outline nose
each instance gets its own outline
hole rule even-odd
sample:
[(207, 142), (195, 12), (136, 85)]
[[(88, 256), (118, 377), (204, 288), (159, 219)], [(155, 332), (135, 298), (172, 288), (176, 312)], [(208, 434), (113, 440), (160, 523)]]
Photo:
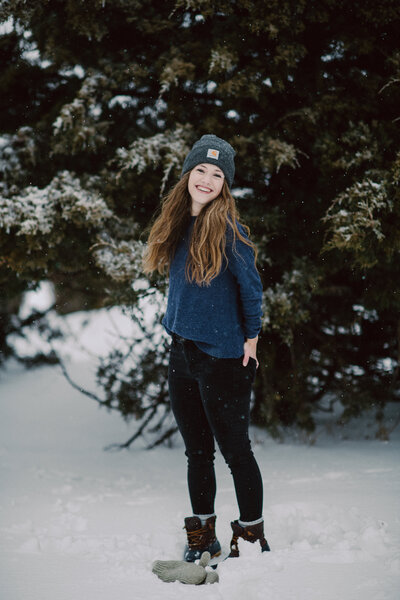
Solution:
[(211, 181), (211, 175), (207, 173), (203, 173), (201, 178), (201, 182), (205, 184), (210, 185)]

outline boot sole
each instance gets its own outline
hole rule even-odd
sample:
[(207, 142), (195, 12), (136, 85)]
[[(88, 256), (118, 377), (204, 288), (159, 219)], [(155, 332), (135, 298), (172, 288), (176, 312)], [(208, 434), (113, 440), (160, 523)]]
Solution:
[(229, 556), (229, 552), (221, 550), (211, 558), (208, 566), (212, 567), (215, 570), (221, 562), (224, 562)]

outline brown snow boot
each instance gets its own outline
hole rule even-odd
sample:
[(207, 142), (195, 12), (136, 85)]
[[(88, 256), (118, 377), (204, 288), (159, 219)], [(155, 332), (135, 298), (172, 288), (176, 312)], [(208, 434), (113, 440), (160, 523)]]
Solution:
[(200, 558), (203, 552), (208, 551), (212, 558), (221, 555), (221, 547), (215, 533), (215, 525), (216, 517), (214, 516), (207, 519), (204, 525), (202, 525), (200, 518), (195, 516), (185, 518), (185, 524), (184, 529), (186, 529), (188, 542), (184, 552), (184, 560), (187, 562), (193, 562)]
[(264, 536), (264, 521), (255, 525), (250, 525), (243, 527), (239, 524), (238, 520), (236, 520), (231, 523), (233, 534), (230, 545), (230, 552), (229, 557), (238, 557), (239, 555), (238, 540), (240, 537), (247, 541), (253, 543), (258, 540), (260, 544), (262, 552), (271, 551), (267, 541)]

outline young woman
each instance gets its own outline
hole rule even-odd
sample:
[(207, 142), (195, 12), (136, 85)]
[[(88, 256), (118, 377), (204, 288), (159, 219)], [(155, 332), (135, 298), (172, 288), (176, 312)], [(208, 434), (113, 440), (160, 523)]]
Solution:
[(215, 533), (214, 503), (216, 492), (214, 465), (215, 439), (232, 473), (240, 515), (239, 519), (232, 522), (231, 556), (239, 556), (238, 537), (252, 542), (259, 540), (263, 552), (270, 549), (264, 536), (262, 511), (263, 491), (261, 475), (252, 451), (248, 434), (251, 388), (258, 365), (256, 350), (261, 323), (261, 307), (262, 287), (255, 263), (254, 247), (248, 237), (248, 228), (240, 224), (234, 200), (230, 192), (235, 171), (234, 160), (235, 152), (230, 144), (214, 135), (205, 135), (194, 144), (184, 162), (181, 178), (164, 200), (160, 214), (152, 226), (144, 259), (144, 272), (169, 270), (169, 292), (167, 309), (162, 323), (172, 337), (169, 368), (169, 390), (171, 406), (185, 445), (188, 462), (188, 486), (193, 515), (184, 519), (188, 542), (184, 554), (185, 561), (194, 562), (207, 549), (213, 557), (222, 551)]

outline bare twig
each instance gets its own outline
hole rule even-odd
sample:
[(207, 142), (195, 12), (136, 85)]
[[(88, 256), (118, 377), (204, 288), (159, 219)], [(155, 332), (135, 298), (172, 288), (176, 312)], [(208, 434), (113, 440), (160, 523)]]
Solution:
[(73, 381), (68, 372), (63, 361), (60, 356), (56, 354), (59, 364), (64, 376), (68, 382), (72, 387), (88, 397), (94, 400), (100, 404), (107, 407), (107, 409), (118, 410), (117, 407), (110, 406), (107, 402), (94, 393), (81, 387), (80, 385)]
[(147, 418), (143, 421), (141, 425), (134, 435), (125, 442), (121, 444), (115, 443), (105, 447), (104, 450), (108, 451), (113, 450), (121, 450), (127, 448), (137, 439), (142, 435), (145, 429), (157, 411), (157, 405), (152, 407), (152, 408), (150, 413)]
[(400, 79), (398, 78), (391, 78), (379, 91), (378, 93), (380, 94), (388, 87), (396, 83), (400, 83)]
[(177, 431), (178, 430), (177, 426), (172, 426), (158, 439), (156, 441), (149, 445), (147, 447), (148, 450), (152, 449), (160, 445), (173, 436)]

